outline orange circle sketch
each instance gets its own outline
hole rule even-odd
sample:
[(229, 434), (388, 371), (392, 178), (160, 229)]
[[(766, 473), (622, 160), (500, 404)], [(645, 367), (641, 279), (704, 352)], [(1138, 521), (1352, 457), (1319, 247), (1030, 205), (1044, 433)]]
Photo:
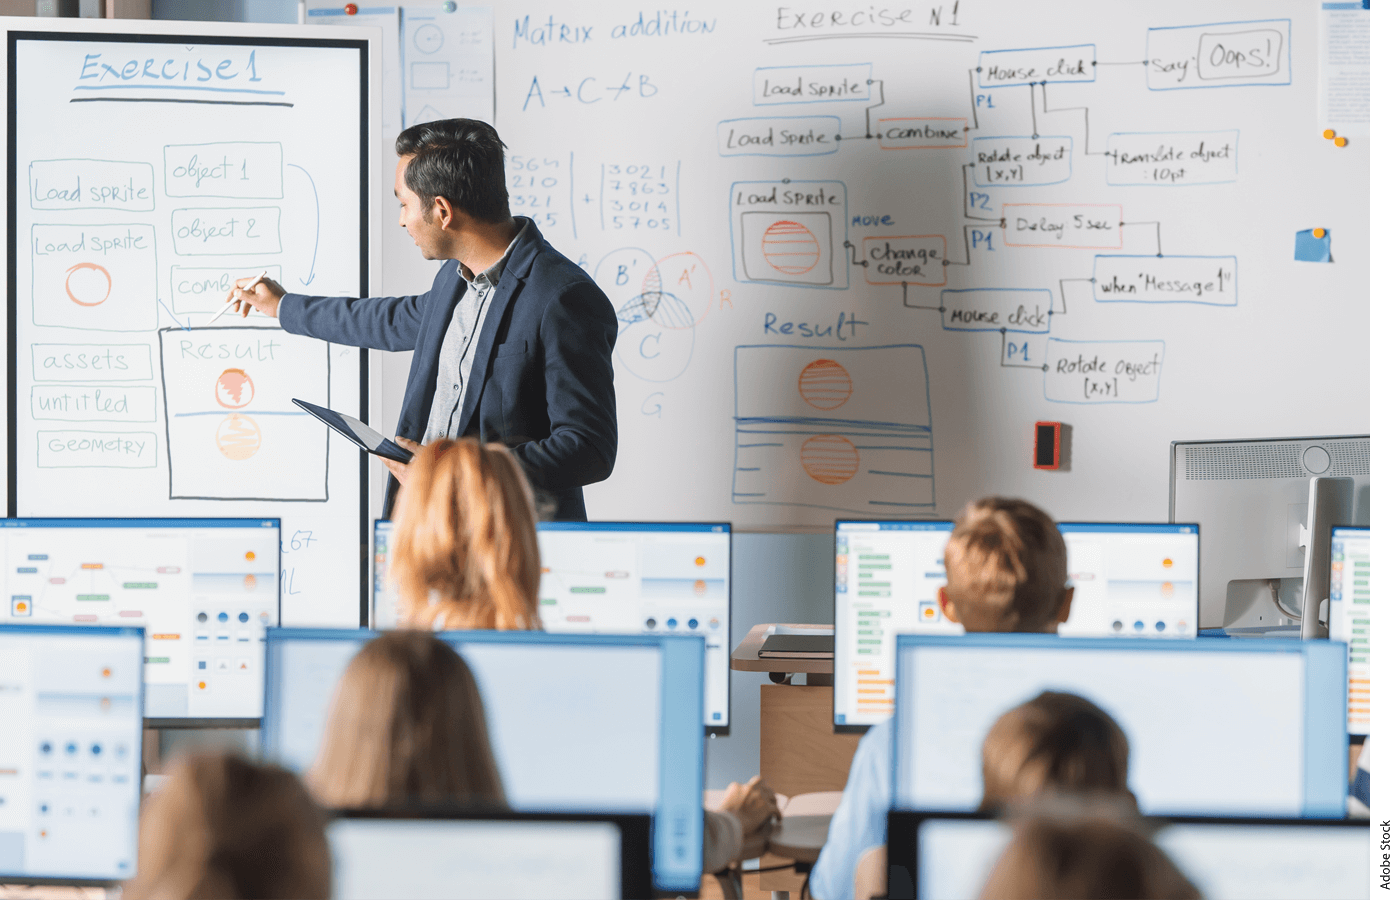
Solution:
[(243, 585), (246, 590), (251, 592), (257, 590), (257, 575), (251, 574), (246, 574), (243, 580)]
[(821, 247), (814, 234), (801, 223), (789, 220), (780, 220), (769, 226), (764, 232), (761, 245), (762, 254), (769, 264), (779, 272), (790, 275), (800, 275), (811, 271), (821, 259)]
[[(65, 282), (65, 291), (70, 300), (76, 304), (86, 307), (98, 306), (110, 297), (112, 285), (111, 274), (103, 267), (94, 263), (79, 263), (69, 268), (66, 273)], [(78, 277), (78, 292), (88, 299), (82, 299), (74, 291), (73, 279), (76, 273), (89, 271), (98, 273), (105, 282), (105, 287), (101, 287), (98, 280), (88, 277)], [(93, 299), (99, 292), (101, 296)]]
[(237, 461), (245, 460), (256, 454), (261, 444), (261, 434), (257, 423), (250, 417), (237, 413), (231, 413), (220, 422), (216, 432), (216, 443), (220, 452), (229, 459)]
[(799, 375), (798, 382), (799, 393), (808, 404), (820, 410), (830, 410), (838, 408), (848, 400), (853, 392), (853, 383), (849, 372), (837, 362), (829, 359), (818, 359), (808, 364)]
[(800, 461), (807, 474), (817, 482), (828, 485), (842, 484), (854, 477), (859, 467), (859, 452), (852, 442), (841, 435), (814, 435), (803, 442), (800, 453)]
[(219, 405), (228, 409), (239, 409), (247, 406), (252, 401), (255, 391), (253, 381), (243, 369), (230, 368), (225, 370), (217, 377), (214, 389), (215, 398)]

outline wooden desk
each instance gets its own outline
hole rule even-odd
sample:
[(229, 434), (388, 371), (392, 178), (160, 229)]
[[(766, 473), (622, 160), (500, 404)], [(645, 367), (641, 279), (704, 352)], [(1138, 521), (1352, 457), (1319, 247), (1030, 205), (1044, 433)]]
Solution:
[[(760, 773), (775, 792), (792, 796), (817, 792), (843, 790), (859, 739), (857, 734), (835, 734), (832, 723), (833, 688), (831, 684), (834, 668), (832, 659), (771, 659), (758, 657), (758, 650), (774, 625), (755, 625), (731, 655), (731, 669), (741, 671), (804, 675), (808, 684), (773, 683), (760, 686)], [(798, 892), (805, 876), (789, 872), (762, 873), (759, 877), (760, 890)], [(776, 865), (794, 857), (780, 857), (771, 852), (763, 857), (763, 866)], [(785, 625), (791, 628), (830, 630), (830, 625)]]

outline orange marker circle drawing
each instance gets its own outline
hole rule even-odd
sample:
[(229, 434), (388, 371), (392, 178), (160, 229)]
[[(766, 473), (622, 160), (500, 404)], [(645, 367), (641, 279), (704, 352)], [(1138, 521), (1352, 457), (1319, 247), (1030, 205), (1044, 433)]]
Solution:
[[(72, 302), (85, 307), (93, 307), (101, 304), (110, 296), (112, 285), (111, 274), (103, 267), (94, 263), (79, 263), (69, 268), (66, 273), (65, 282), (65, 291)], [(98, 277), (78, 275), (78, 294), (74, 292), (74, 274), (91, 271), (97, 273)], [(105, 288), (100, 284), (105, 279)]]
[(1319, 227), (1313, 229), (1312, 234), (1314, 238), (1320, 239), (1326, 236), (1326, 229)]
[(1334, 139), (1336, 136), (1336, 132), (1330, 128), (1323, 131), (1322, 135), (1325, 139), (1330, 140)]
[(1343, 147), (1347, 145), (1348, 142), (1346, 137), (1337, 136), (1334, 140), (1334, 144), (1338, 147)]

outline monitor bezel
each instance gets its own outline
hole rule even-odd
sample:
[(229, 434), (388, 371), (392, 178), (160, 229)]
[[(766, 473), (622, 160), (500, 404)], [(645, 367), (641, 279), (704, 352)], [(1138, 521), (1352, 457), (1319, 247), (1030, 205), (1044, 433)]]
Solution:
[[(1335, 550), (1338, 531), (1365, 531), (1369, 538), (1370, 525), (1332, 525), (1329, 536), (1329, 546), (1333, 553)], [(1350, 723), (1348, 720), (1348, 742), (1352, 745), (1358, 745), (1364, 742), (1370, 735), (1370, 727), (1364, 732), (1352, 732)], [(1328, 619), (1329, 633), (1333, 622), (1335, 611), (1332, 607), (1329, 589)], [(1350, 638), (1346, 642), (1348, 649), (1348, 672), (1350, 672)]]
[[(277, 531), (276, 592), (277, 624), (267, 627), (279, 627), (283, 616), (281, 516), (235, 517), (214, 517), (210, 516), (180, 517), (60, 517), (23, 516), (0, 519), (0, 529), (21, 529), (32, 527), (29, 523), (48, 523), (38, 527), (54, 528), (69, 527), (149, 528), (210, 527), (273, 530)], [(144, 728), (161, 730), (226, 729), (256, 730), (262, 726), (260, 717), (143, 717)], [(144, 661), (143, 657), (143, 714), (145, 697)], [(264, 680), (263, 697), (264, 710), (266, 701), (266, 686)], [(73, 627), (127, 627), (77, 625)], [(16, 623), (20, 627), (39, 627)]]
[[(1300, 659), (1303, 681), (1301, 734), (1302, 804), (1304, 817), (1344, 817), (1348, 789), (1346, 741), (1330, 742), (1328, 733), (1319, 734), (1314, 725), (1323, 722), (1323, 712), (1337, 715), (1338, 736), (1346, 734), (1346, 705), (1344, 693), (1336, 697), (1324, 691), (1313, 663), (1324, 664), (1324, 654), (1339, 652), (1343, 682), (1347, 671), (1346, 648), (1334, 642), (1266, 638), (1230, 641), (1210, 640), (1137, 640), (1126, 643), (1117, 638), (1066, 637), (1044, 634), (1012, 633), (982, 633), (966, 635), (897, 634), (896, 639), (896, 683), (903, 681), (911, 650), (943, 646), (961, 649), (978, 648), (997, 650), (1042, 649), (1096, 651), (1118, 651), (1129, 645), (1137, 653), (1165, 652), (1259, 654), (1296, 654)], [(908, 701), (908, 692), (897, 692), (892, 740), (891, 781), (892, 808), (901, 807), (901, 740), (899, 712)], [(1317, 795), (1325, 790), (1332, 795), (1326, 799), (1341, 801), (1328, 812), (1323, 812)], [(1317, 773), (1327, 773), (1326, 778), (1340, 777), (1340, 783), (1327, 786)], [(1341, 793), (1331, 794), (1339, 786)]]
[[(43, 623), (34, 625), (0, 622), (0, 635), (9, 633), (28, 634), (40, 633), (89, 636), (96, 634), (109, 637), (135, 635), (139, 641), (142, 675), (138, 682), (137, 707), (144, 713), (145, 691), (146, 685), (144, 676), (145, 628), (141, 626), (125, 626), (58, 624)], [(0, 871), (0, 883), (12, 883), (40, 886), (113, 887), (122, 885), (136, 874), (111, 879), (55, 876), (38, 876)], [(137, 775), (135, 781), (138, 810), (144, 797), (143, 776), (145, 772), (144, 739), (145, 720), (143, 715), (141, 730), (134, 751)], [(136, 822), (139, 841), (139, 816)]]
[[(836, 561), (840, 527), (844, 525), (874, 524), (882, 526), (888, 524), (928, 525), (945, 523), (955, 527), (955, 519), (861, 519), (843, 518), (834, 520), (832, 532), (833, 561), (832, 603), (833, 652), (832, 659), (832, 687), (830, 719), (834, 734), (864, 734), (874, 725), (867, 724), (837, 724), (836, 719), (836, 704), (838, 693), (836, 682), (840, 668), (838, 656), (841, 644), (840, 635), (839, 599), (836, 587)], [(938, 531), (942, 529), (918, 529)]]
[(410, 805), (379, 809), (332, 809), (327, 812), (328, 820), (347, 819), (377, 819), (500, 822), (607, 822), (617, 826), (620, 838), (619, 898), (649, 897), (653, 891), (651, 867), (651, 852), (652, 816), (644, 814), (575, 812), (522, 812), (483, 806)]
[[(918, 887), (919, 831), (923, 823), (929, 820), (952, 821), (1001, 821), (1001, 817), (991, 812), (918, 811), (891, 809), (887, 818), (887, 878), (891, 877), (897, 867), (902, 868), (911, 881), (909, 897), (914, 897)], [(1148, 816), (1143, 819), (1144, 826), (1152, 830), (1171, 825), (1272, 826), (1297, 826), (1331, 828), (1369, 828), (1369, 819), (1329, 818), (1186, 816)], [(889, 889), (888, 897), (906, 896)]]

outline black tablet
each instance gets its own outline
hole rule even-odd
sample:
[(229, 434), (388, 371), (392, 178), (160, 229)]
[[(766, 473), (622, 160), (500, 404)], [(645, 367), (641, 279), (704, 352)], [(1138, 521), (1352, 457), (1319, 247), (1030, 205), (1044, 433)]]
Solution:
[(292, 402), (327, 425), (335, 431), (341, 434), (365, 451), (377, 456), (407, 464), (413, 460), (412, 454), (354, 417), (294, 398)]

